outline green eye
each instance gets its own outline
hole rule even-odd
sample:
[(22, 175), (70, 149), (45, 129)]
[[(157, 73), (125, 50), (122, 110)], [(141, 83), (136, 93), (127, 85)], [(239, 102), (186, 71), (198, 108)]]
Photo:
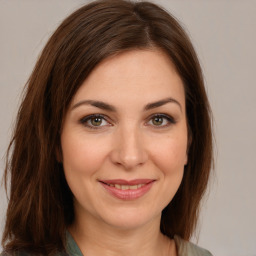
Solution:
[(157, 114), (153, 116), (152, 115), (148, 123), (150, 125), (156, 128), (162, 128), (167, 127), (171, 125), (176, 123), (176, 122), (171, 116), (164, 114)]
[(164, 120), (163, 121), (163, 117), (155, 116), (157, 117), (153, 117), (152, 121), (153, 125), (158, 126), (162, 125)]
[(92, 117), (90, 121), (92, 126), (100, 126), (102, 123), (103, 119), (100, 117), (93, 117), (93, 119)]
[(96, 114), (95, 114), (84, 117), (80, 121), (80, 123), (89, 128), (94, 129), (103, 128), (101, 127), (109, 126), (110, 124), (107, 120), (105, 116)]

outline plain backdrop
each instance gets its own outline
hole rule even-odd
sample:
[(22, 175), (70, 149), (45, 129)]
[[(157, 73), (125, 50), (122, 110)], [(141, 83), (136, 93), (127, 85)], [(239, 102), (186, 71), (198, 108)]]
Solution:
[[(214, 120), (216, 143), (216, 159), (215, 174), (212, 180), (207, 199), (203, 205), (198, 236), (193, 238), (195, 242), (211, 251), (216, 256), (256, 256), (256, 170), (255, 166), (256, 142), (256, 86), (255, 82), (256, 72), (256, 1), (252, 0), (192, 0), (160, 0), (155, 2), (162, 5), (179, 19), (188, 32), (197, 51), (203, 68), (207, 88), (214, 115)], [(0, 0), (0, 152), (1, 156), (0, 175), (2, 176), (4, 165), (3, 159), (10, 137), (12, 127), (20, 100), (20, 94), (42, 48), (53, 31), (67, 15), (88, 1), (68, 0)], [(6, 197), (3, 187), (0, 189), (0, 231), (3, 230), (5, 211), (7, 206)]]

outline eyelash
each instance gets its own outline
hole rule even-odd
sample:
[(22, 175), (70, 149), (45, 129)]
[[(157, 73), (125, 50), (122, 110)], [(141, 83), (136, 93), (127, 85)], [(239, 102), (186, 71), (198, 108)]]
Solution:
[[(147, 125), (152, 126), (157, 129), (159, 129), (164, 128), (176, 123), (176, 120), (172, 117), (168, 115), (164, 114), (155, 114), (153, 115), (152, 115), (148, 118)], [(105, 115), (98, 114), (94, 114), (82, 118), (80, 121), (81, 124), (90, 129), (101, 129), (101, 128), (106, 125), (100, 126), (95, 126), (91, 124), (88, 124), (89, 121), (92, 121), (93, 118), (98, 118), (107, 122), (109, 124), (106, 126), (112, 126), (112, 125), (108, 120), (110, 119), (105, 116)], [(167, 124), (158, 126), (153, 124), (148, 124), (151, 120), (151, 123), (154, 118), (160, 118), (167, 121)]]
[(88, 124), (89, 121), (92, 121), (93, 118), (101, 118), (99, 119), (104, 120), (109, 124), (106, 126), (112, 126), (108, 120), (105, 115), (98, 114), (95, 114), (91, 115), (84, 117), (80, 120), (80, 123), (84, 125), (84, 126), (89, 128), (92, 129), (99, 129), (103, 126), (95, 126), (91, 124)]
[(156, 118), (160, 118), (167, 121), (167, 124), (163, 125), (158, 125), (160, 126), (154, 125), (153, 124), (151, 125), (155, 127), (153, 128), (157, 128), (159, 129), (167, 127), (176, 123), (176, 120), (172, 117), (166, 114), (155, 114), (151, 116), (150, 116), (147, 122), (148, 124), (151, 120), (151, 123), (153, 119)]

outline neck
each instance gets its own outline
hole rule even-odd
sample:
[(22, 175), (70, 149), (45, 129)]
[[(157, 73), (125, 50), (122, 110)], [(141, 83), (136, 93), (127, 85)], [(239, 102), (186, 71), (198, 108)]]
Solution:
[(76, 241), (83, 255), (90, 256), (106, 255), (107, 256), (126, 256), (131, 255), (146, 256), (176, 255), (174, 241), (169, 239), (160, 232), (160, 216), (143, 226), (131, 229), (123, 229), (106, 224), (95, 220), (88, 216), (85, 218), (77, 218), (73, 225), (68, 229)]

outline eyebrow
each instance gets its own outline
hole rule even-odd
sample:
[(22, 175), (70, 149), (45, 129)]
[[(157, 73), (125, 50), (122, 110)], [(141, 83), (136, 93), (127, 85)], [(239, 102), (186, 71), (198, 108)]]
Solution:
[(182, 112), (182, 107), (180, 103), (176, 100), (172, 98), (167, 98), (162, 100), (161, 100), (151, 103), (147, 104), (144, 108), (144, 111), (156, 108), (164, 105), (168, 103), (174, 103), (178, 105)]
[[(113, 106), (107, 103), (101, 101), (91, 100), (84, 100), (75, 104), (72, 108), (72, 110), (82, 105), (91, 105), (101, 109), (106, 110), (112, 112), (117, 112), (116, 108)], [(158, 101), (147, 104), (144, 108), (144, 111), (150, 110), (164, 105), (168, 103), (174, 103), (178, 105), (182, 112), (182, 107), (180, 103), (176, 100), (172, 98), (167, 98)]]
[(103, 101), (87, 100), (83, 100), (85, 101), (81, 101), (75, 104), (72, 108), (72, 110), (82, 105), (91, 105), (101, 109), (113, 112), (116, 112), (116, 108), (113, 106), (107, 103), (101, 102)]

